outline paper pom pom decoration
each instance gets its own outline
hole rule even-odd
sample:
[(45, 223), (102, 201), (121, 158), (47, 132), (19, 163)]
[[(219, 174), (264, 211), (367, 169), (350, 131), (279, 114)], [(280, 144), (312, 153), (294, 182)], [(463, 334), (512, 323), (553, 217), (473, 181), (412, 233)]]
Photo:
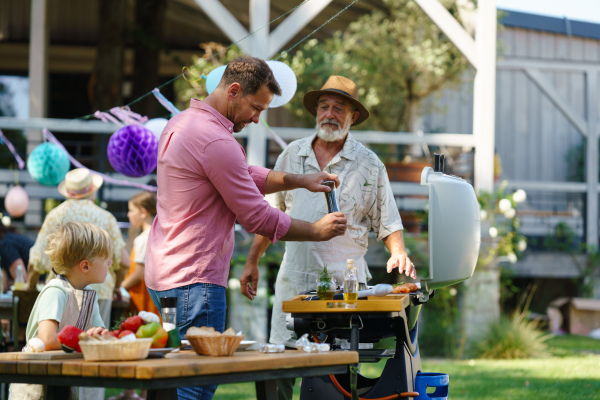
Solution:
[(27, 193), (22, 187), (17, 185), (13, 187), (7, 192), (4, 203), (6, 211), (13, 217), (20, 217), (24, 215), (27, 211), (29, 202), (29, 198)]
[(151, 119), (144, 124), (144, 127), (151, 131), (155, 136), (158, 140), (159, 139), (161, 134), (165, 127), (168, 122), (168, 120), (164, 118), (154, 118), (156, 119)]
[(141, 177), (147, 175), (155, 169), (157, 164), (158, 140), (151, 131), (140, 125), (128, 125), (119, 129), (110, 137), (107, 148), (107, 154), (109, 162), (116, 171), (126, 176), (133, 177)]
[(32, 178), (42, 185), (54, 186), (61, 182), (70, 168), (70, 162), (66, 152), (54, 144), (46, 142), (41, 144), (34, 149), (30, 155), (27, 162), (27, 169)]

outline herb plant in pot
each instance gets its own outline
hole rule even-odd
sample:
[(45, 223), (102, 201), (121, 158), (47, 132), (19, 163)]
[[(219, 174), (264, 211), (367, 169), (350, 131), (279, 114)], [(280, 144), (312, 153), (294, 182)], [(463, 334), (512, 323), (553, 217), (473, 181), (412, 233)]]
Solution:
[(336, 290), (336, 282), (332, 273), (327, 270), (327, 266), (325, 265), (322, 270), (318, 270), (318, 278), (316, 282), (316, 289), (319, 299), (324, 300), (332, 300), (335, 294)]

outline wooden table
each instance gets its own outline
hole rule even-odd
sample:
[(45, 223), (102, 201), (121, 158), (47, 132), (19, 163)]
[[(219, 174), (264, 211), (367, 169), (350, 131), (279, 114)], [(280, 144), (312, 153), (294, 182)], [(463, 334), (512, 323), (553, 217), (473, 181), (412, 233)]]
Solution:
[[(87, 362), (82, 359), (48, 360), (16, 360), (16, 353), (0, 353), (0, 382), (19, 383), (34, 383), (52, 386), (80, 386), (148, 389), (148, 400), (176, 398), (176, 387), (255, 381), (258, 399), (277, 399), (275, 380), (283, 378), (327, 375), (347, 373), (349, 364), (358, 364), (358, 353), (340, 351), (324, 353), (305, 353), (294, 350), (287, 350), (283, 353), (273, 354), (265, 354), (254, 351), (246, 351), (236, 352), (232, 357), (216, 357), (198, 356), (192, 350), (167, 355), (166, 358), (116, 362)], [(50, 389), (48, 399), (56, 398)]]

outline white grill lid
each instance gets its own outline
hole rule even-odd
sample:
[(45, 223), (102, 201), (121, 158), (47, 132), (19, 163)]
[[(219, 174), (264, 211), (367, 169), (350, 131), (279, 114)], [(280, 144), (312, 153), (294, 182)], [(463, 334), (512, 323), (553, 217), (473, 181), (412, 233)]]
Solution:
[(463, 179), (438, 172), (429, 167), (424, 167), (421, 176), (421, 185), (429, 186), (429, 216), (428, 220), (429, 244), (429, 277), (420, 280), (430, 289), (436, 289), (452, 285), (470, 278), (474, 271), (479, 253), (481, 233), (479, 204), (472, 186)]

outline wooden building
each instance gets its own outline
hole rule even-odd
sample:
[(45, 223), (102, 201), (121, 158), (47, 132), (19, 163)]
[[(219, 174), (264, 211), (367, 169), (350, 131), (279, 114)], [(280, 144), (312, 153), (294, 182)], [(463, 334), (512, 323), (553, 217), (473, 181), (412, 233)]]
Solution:
[[(579, 258), (577, 263), (567, 255), (547, 252), (543, 243), (545, 238), (553, 235), (557, 224), (566, 223), (575, 234), (579, 243), (586, 243), (598, 249), (598, 242), (587, 240), (587, 225), (598, 224), (598, 219), (590, 219), (587, 211), (588, 193), (598, 199), (597, 185), (594, 189), (586, 183), (587, 174), (594, 173), (598, 183), (598, 158), (590, 159), (587, 152), (589, 146), (598, 148), (598, 142), (588, 143), (591, 131), (596, 139), (600, 126), (600, 103), (598, 99), (600, 63), (600, 24), (514, 12), (505, 12), (498, 35), (499, 42), (496, 81), (496, 97), (495, 150), (502, 160), (502, 180), (508, 180), (508, 189), (524, 189), (527, 193), (527, 201), (519, 212), (523, 233), (528, 236), (530, 249), (525, 259), (514, 265), (516, 277), (565, 279), (565, 288), (571, 287), (569, 279), (581, 276), (577, 265), (585, 265), (585, 258)], [(425, 132), (467, 132), (471, 130), (473, 94), (468, 84), (457, 90), (446, 91), (435, 102), (436, 109), (445, 111), (426, 114), (423, 123)]]

